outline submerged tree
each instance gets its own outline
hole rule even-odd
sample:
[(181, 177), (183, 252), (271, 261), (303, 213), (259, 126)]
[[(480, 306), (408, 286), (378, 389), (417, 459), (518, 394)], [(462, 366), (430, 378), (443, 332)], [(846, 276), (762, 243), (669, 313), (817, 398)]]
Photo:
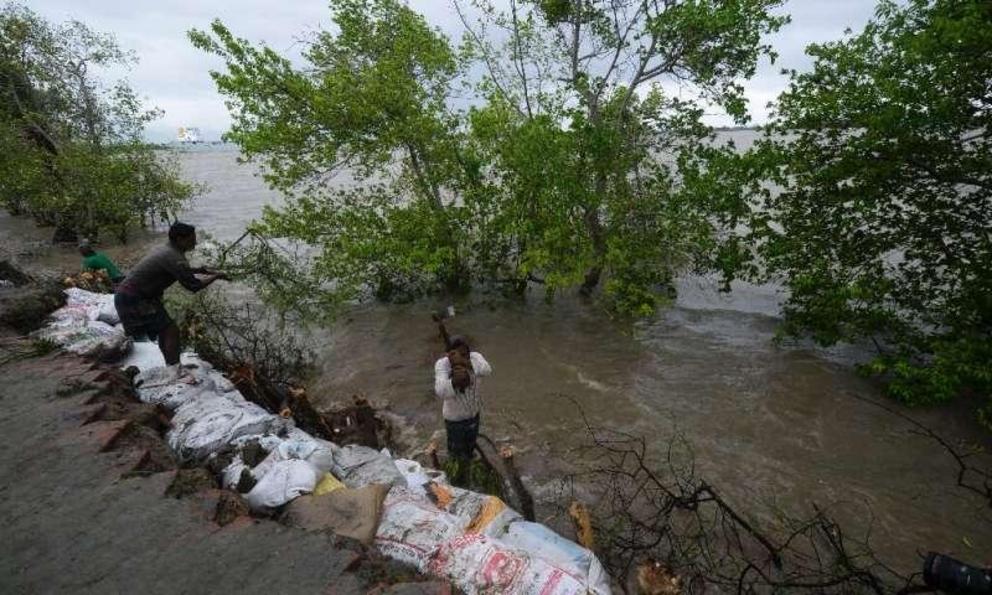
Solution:
[[(220, 91), (228, 96), (235, 123), (229, 135), (249, 158), (263, 162), (268, 182), (290, 196), (286, 207), (267, 210), (254, 231), (316, 246), (309, 271), (336, 298), (351, 298), (370, 288), (383, 298), (442, 289), (463, 290), (480, 281), (521, 291), (531, 282), (544, 284), (549, 293), (576, 286), (590, 293), (606, 275), (605, 293), (620, 311), (649, 312), (658, 301), (657, 290), (679, 268), (710, 257), (718, 243), (712, 207), (724, 200), (705, 163), (729, 150), (706, 144), (708, 129), (701, 124), (702, 105), (720, 105), (741, 122), (747, 119), (740, 80), (751, 75), (760, 56), (771, 53), (760, 37), (782, 25), (785, 19), (769, 13), (779, 0), (697, 1), (571, 0), (532, 2), (512, 0), (502, 11), (487, 2), (454, 4), (468, 31), (459, 48), (398, 0), (332, 0), (333, 31), (320, 32), (308, 41), (300, 68), (271, 49), (237, 38), (220, 22), (189, 35), (196, 46), (224, 58), (226, 70), (212, 73)], [(666, 93), (659, 83), (666, 80), (681, 86), (683, 97)], [(355, 177), (354, 183), (332, 185), (337, 174)], [(472, 108), (453, 107), (467, 98)]]
[[(863, 32), (842, 41), (812, 46), (806, 51), (816, 59), (812, 72), (792, 75), (791, 87), (779, 98), (771, 137), (760, 152), (782, 166), (776, 175), (783, 189), (759, 208), (753, 224), (754, 237), (771, 275), (783, 275), (790, 293), (786, 308), (788, 332), (811, 334), (822, 343), (874, 339), (880, 354), (866, 369), (888, 376), (890, 393), (909, 403), (940, 403), (966, 390), (988, 396), (992, 387), (992, 89), (992, 4), (976, 0), (913, 0), (904, 6), (884, 0)], [(985, 408), (984, 422), (992, 426), (992, 410)]]
[(54, 26), (23, 6), (9, 4), (0, 11), (0, 141), (5, 149), (0, 155), (0, 204), (16, 213), (29, 212), (42, 222), (56, 225), (56, 239), (70, 239), (80, 232), (93, 236), (104, 230), (124, 240), (129, 231), (151, 216), (165, 217), (177, 211), (192, 195), (195, 189), (179, 180), (175, 164), (159, 156), (140, 138), (145, 125), (161, 113), (155, 110), (145, 110), (133, 90), (123, 81), (105, 87), (93, 72), (111, 66), (128, 66), (135, 58), (119, 48), (112, 36), (97, 33), (78, 21)]

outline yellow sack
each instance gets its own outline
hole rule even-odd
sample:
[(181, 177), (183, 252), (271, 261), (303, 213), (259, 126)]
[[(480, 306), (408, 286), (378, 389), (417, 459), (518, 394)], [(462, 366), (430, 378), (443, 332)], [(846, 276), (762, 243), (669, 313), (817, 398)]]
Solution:
[(315, 488), (313, 494), (317, 496), (323, 495), (345, 487), (343, 483), (341, 482), (330, 473), (325, 473), (322, 479), (318, 483)]
[(449, 487), (431, 481), (428, 485), (428, 497), (434, 496), (432, 499), (439, 509), (444, 510), (449, 506), (453, 499), (452, 493)]
[(476, 515), (465, 530), (465, 534), (481, 533), (506, 507), (502, 500), (494, 496), (488, 496)]

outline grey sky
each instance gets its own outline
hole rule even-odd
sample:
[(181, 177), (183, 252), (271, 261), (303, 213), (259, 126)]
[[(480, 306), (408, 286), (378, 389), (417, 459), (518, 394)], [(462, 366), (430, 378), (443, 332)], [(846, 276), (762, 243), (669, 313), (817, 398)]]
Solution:
[[(52, 21), (81, 20), (97, 30), (115, 33), (122, 47), (136, 51), (140, 61), (128, 77), (136, 91), (147, 98), (148, 104), (163, 108), (165, 116), (148, 127), (151, 140), (171, 140), (180, 126), (199, 126), (208, 140), (216, 139), (229, 125), (230, 119), (222, 98), (216, 91), (207, 71), (219, 66), (219, 62), (192, 47), (184, 34), (189, 28), (206, 28), (214, 17), (220, 17), (236, 35), (255, 41), (264, 41), (277, 50), (295, 52), (294, 41), (300, 34), (328, 25), (328, 12), (325, 0), (130, 0), (35, 0), (28, 3), (31, 8)], [(802, 49), (809, 43), (837, 39), (848, 26), (858, 31), (873, 14), (875, 0), (790, 0), (782, 10), (792, 15), (792, 22), (770, 40), (781, 56), (775, 66), (763, 64), (756, 77), (746, 84), (752, 116), (758, 124), (766, 118), (766, 105), (785, 87), (785, 78), (778, 74), (782, 67), (804, 70), (810, 64)], [(461, 37), (461, 26), (447, 0), (412, 0), (408, 3), (453, 37)], [(707, 119), (714, 125), (729, 124), (729, 118), (714, 113)]]

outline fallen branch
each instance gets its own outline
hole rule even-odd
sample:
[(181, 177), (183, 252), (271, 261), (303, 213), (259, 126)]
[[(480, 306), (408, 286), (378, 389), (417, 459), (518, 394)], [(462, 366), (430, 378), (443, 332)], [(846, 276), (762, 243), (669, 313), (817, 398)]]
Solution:
[(992, 508), (992, 472), (968, 464), (966, 460), (975, 453), (961, 453), (939, 434), (930, 428), (901, 411), (879, 402), (859, 395), (854, 395), (855, 398), (879, 408), (905, 421), (914, 427), (913, 433), (922, 436), (930, 438), (937, 443), (954, 459), (958, 469), (956, 477), (956, 485), (983, 498), (987, 506)]
[(573, 510), (579, 485), (588, 508), (600, 560), (617, 583), (626, 586), (633, 581), (682, 586), (684, 592), (717, 591), (743, 593), (787, 592), (836, 593), (866, 592), (870, 593), (921, 592), (926, 589), (916, 575), (905, 577), (879, 560), (870, 547), (870, 527), (860, 539), (846, 534), (825, 509), (813, 503), (811, 516), (802, 519), (783, 515), (781, 525), (763, 526), (727, 499), (715, 486), (697, 475), (691, 451), (682, 436), (674, 436), (659, 456), (649, 453), (645, 439), (622, 432), (594, 428), (582, 412), (583, 419), (592, 444), (584, 448), (582, 468), (565, 479), (559, 503), (561, 513)]
[(499, 449), (488, 436), (480, 433), (479, 438), (493, 451), (487, 455), (485, 448), (480, 444), (476, 444), (476, 449), (482, 459), (484, 464), (499, 475), (508, 492), (513, 494), (515, 507), (519, 510), (526, 520), (532, 521), (536, 518), (533, 498), (524, 485), (514, 464), (512, 448), (505, 446)]

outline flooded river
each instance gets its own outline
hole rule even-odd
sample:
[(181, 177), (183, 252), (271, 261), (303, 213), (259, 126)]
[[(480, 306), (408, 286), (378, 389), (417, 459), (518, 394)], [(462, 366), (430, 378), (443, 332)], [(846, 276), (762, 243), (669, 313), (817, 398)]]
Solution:
[[(861, 534), (873, 515), (872, 544), (885, 560), (908, 572), (919, 567), (916, 551), (942, 550), (976, 562), (992, 562), (992, 511), (979, 500), (955, 486), (956, 463), (931, 440), (910, 432), (910, 424), (863, 399), (895, 405), (883, 398), (876, 384), (857, 375), (852, 365), (868, 356), (856, 348), (822, 350), (806, 345), (776, 346), (773, 341), (781, 296), (775, 287), (738, 284), (730, 295), (720, 294), (714, 281), (696, 277), (680, 279), (677, 304), (654, 318), (632, 324), (613, 321), (591, 303), (569, 296), (547, 305), (539, 295), (519, 302), (489, 302), (480, 296), (458, 304), (452, 330), (469, 336), (493, 365), (494, 375), (484, 380), (483, 432), (495, 439), (508, 439), (521, 449), (520, 462), (539, 495), (552, 485), (585, 437), (579, 406), (595, 424), (645, 436), (658, 447), (678, 431), (694, 448), (700, 473), (743, 509), (763, 517), (777, 510), (808, 515), (811, 505), (845, 502), (839, 514), (851, 533)], [(433, 363), (441, 348), (428, 312), (445, 304), (428, 302), (394, 306), (370, 305), (350, 310), (333, 328), (315, 333), (313, 340), (319, 356), (319, 371), (311, 388), (317, 400), (338, 401), (359, 393), (388, 403), (412, 422), (410, 443), (422, 442), (441, 427), (440, 408), (431, 396)], [(237, 152), (218, 149), (185, 153), (180, 158), (186, 175), (211, 187), (185, 218), (221, 239), (235, 239), (264, 206), (281, 202), (246, 166), (236, 165)], [(912, 416), (955, 440), (991, 444), (975, 423), (969, 403), (939, 410), (909, 412)]]

